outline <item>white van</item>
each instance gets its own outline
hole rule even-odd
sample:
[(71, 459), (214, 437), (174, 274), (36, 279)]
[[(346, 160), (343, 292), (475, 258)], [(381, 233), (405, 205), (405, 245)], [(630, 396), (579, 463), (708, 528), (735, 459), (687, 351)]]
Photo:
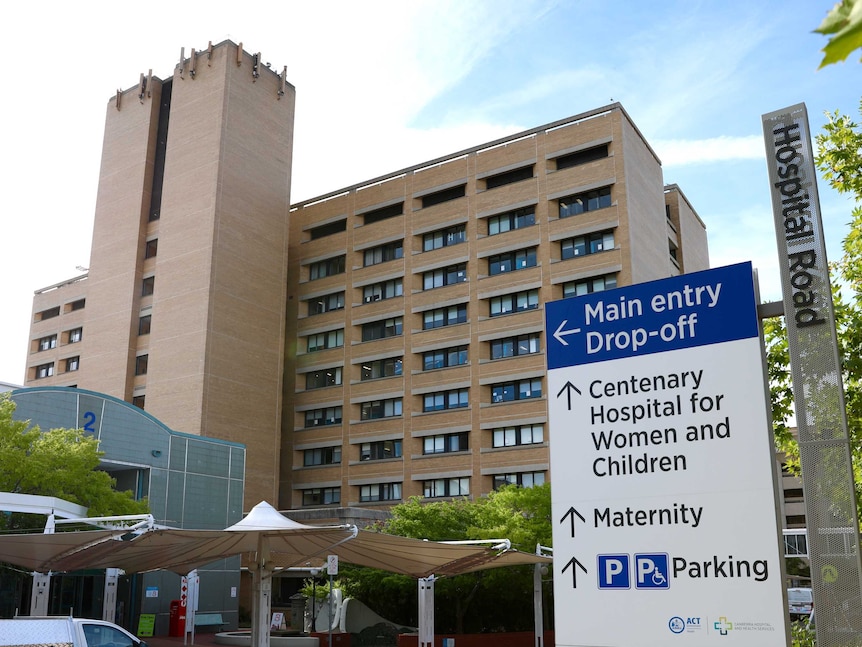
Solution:
[(814, 606), (812, 588), (789, 588), (787, 591), (789, 611), (791, 618), (796, 618), (804, 616), (810, 616)]
[(0, 619), (0, 647), (32, 647), (49, 644), (59, 647), (101, 647), (106, 644), (115, 647), (147, 647), (145, 643), (124, 629), (106, 621), (65, 617), (31, 617), (21, 616), (13, 619)]

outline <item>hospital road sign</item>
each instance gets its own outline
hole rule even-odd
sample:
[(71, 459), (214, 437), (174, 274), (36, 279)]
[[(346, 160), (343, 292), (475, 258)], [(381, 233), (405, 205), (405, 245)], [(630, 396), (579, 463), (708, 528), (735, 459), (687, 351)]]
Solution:
[(752, 269), (750, 262), (547, 303), (546, 310), (549, 417), (555, 570), (554, 576), (556, 640), (558, 645), (666, 646), (675, 634), (686, 634), (686, 645), (739, 644), (750, 646), (784, 644), (786, 629), (772, 439)]

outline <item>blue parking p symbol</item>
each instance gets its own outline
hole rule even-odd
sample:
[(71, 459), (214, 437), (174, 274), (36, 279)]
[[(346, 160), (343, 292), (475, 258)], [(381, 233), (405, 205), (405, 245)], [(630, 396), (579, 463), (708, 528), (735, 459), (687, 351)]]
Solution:
[(634, 559), (636, 575), (636, 589), (669, 589), (668, 554), (635, 554)]
[(597, 555), (598, 565), (598, 589), (626, 589), (630, 588), (630, 566), (628, 554)]

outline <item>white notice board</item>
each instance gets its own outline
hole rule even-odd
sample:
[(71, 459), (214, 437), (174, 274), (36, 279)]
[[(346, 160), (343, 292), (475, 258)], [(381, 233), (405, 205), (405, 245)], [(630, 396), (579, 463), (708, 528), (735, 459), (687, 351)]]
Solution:
[(771, 440), (751, 265), (746, 263), (550, 303), (546, 307), (554, 556), (556, 645), (667, 646), (680, 639), (687, 645), (783, 645), (786, 627)]

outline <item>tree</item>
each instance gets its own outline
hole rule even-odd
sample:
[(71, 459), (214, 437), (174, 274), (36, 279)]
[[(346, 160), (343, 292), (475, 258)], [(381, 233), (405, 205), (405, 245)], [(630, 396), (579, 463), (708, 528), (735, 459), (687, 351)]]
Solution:
[[(533, 553), (537, 544), (551, 545), (551, 523), (550, 485), (529, 488), (507, 486), (476, 501), (461, 499), (449, 501), (425, 502), (418, 496), (392, 508), (392, 518), (382, 525), (381, 531), (388, 534), (439, 541), (447, 540), (510, 539), (514, 548)], [(532, 587), (533, 570), (531, 565), (493, 569), (437, 580), (435, 584), (435, 623), (438, 631), (463, 633), (529, 630), (533, 625)], [(377, 611), (385, 610), (390, 620), (398, 624), (417, 626), (417, 583), (411, 578), (373, 569), (348, 566), (342, 570), (347, 594), (361, 600)]]
[[(847, 195), (855, 201), (848, 230), (842, 244), (843, 253), (840, 259), (831, 263), (835, 317), (845, 394), (845, 401), (856, 491), (857, 510), (862, 511), (862, 128), (849, 117), (836, 112), (827, 115), (828, 121), (822, 132), (816, 136), (817, 153), (814, 161), (826, 181), (841, 194)], [(799, 468), (798, 447), (787, 428), (786, 421), (792, 409), (792, 395), (786, 337), (782, 321), (776, 319), (764, 321), (764, 325), (776, 442), (779, 450), (785, 452), (791, 471)]]
[[(8, 393), (0, 394), (0, 491), (58, 497), (87, 507), (89, 516), (97, 516), (146, 513), (148, 509), (146, 501), (135, 501), (131, 492), (121, 492), (114, 489), (115, 481), (107, 472), (97, 469), (103, 453), (98, 450), (98, 440), (78, 429), (55, 429), (45, 432), (25, 421), (14, 420), (15, 404)], [(0, 516), (0, 528), (8, 530), (36, 522), (27, 515)]]
[(819, 67), (823, 67), (846, 59), (852, 51), (862, 47), (862, 0), (842, 0), (833, 7), (821, 24), (815, 31), (824, 35), (831, 36), (823, 49), (824, 57)]

